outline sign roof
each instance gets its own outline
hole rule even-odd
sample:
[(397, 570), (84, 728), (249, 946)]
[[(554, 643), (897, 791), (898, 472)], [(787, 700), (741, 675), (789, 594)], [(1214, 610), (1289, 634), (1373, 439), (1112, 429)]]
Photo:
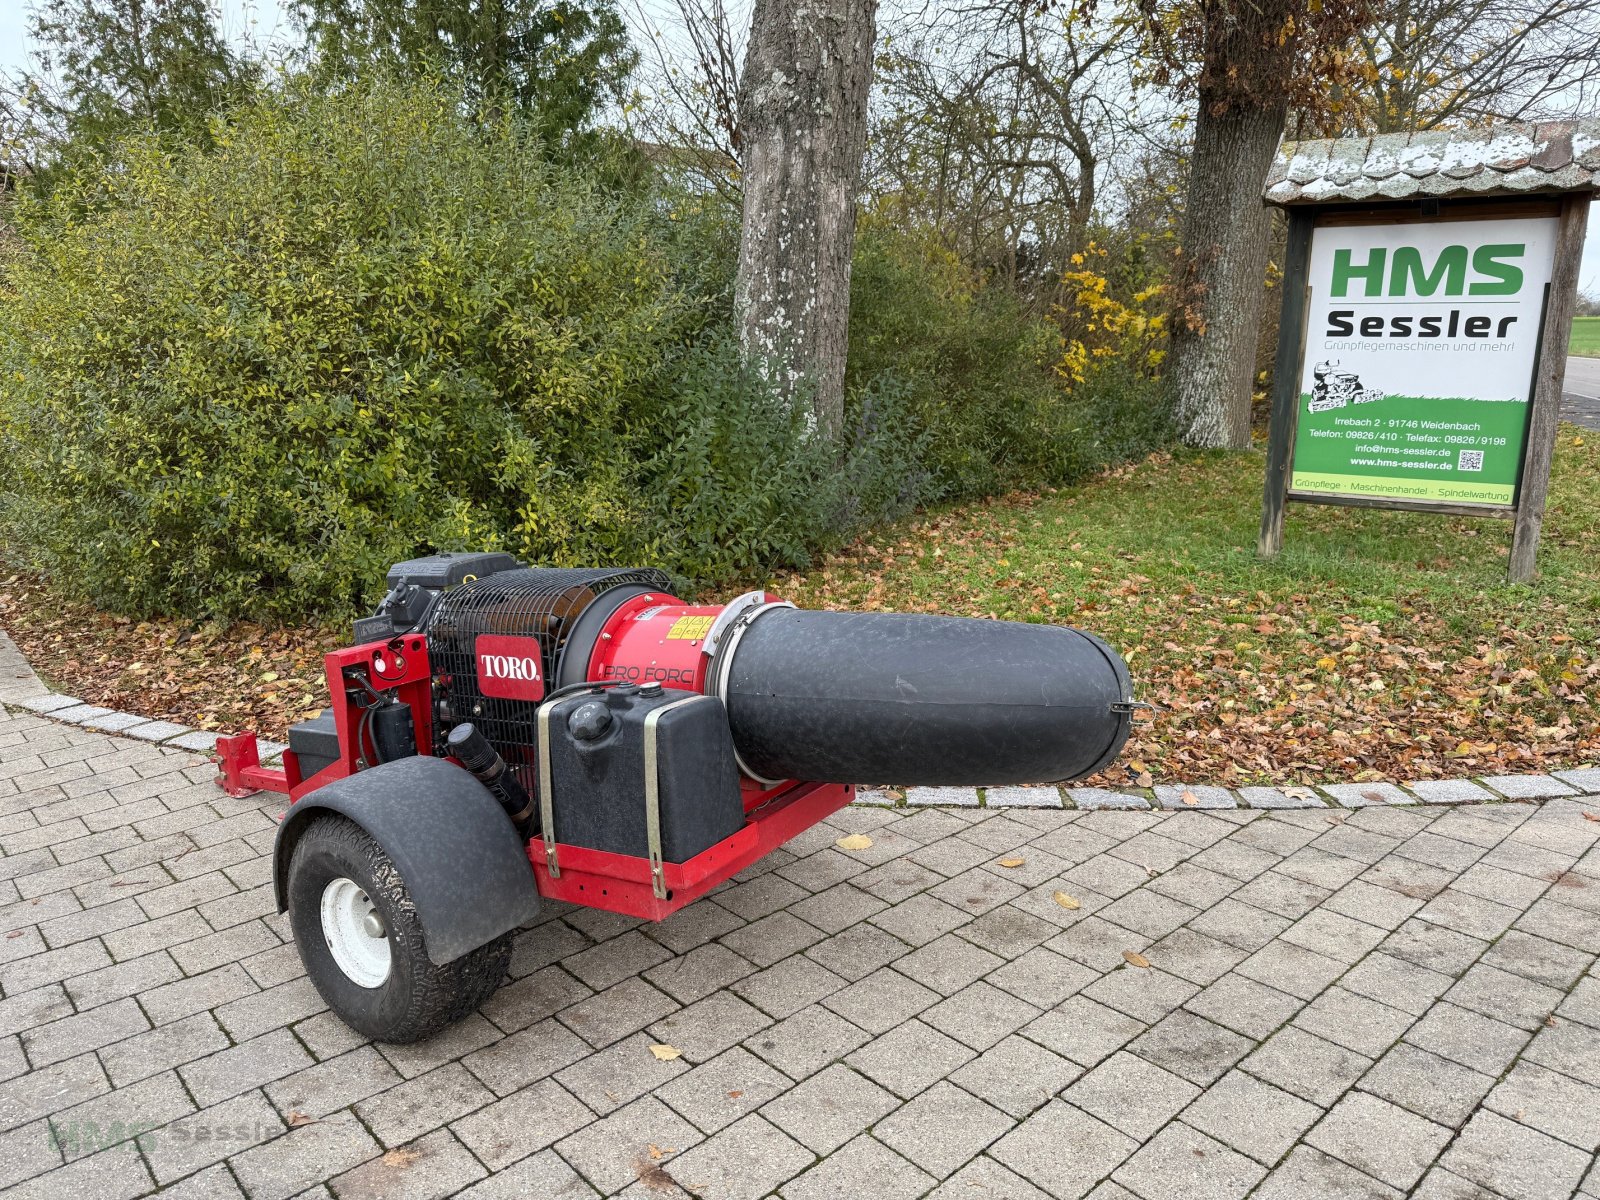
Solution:
[(1434, 197), (1506, 195), (1600, 190), (1600, 117), (1522, 125), (1507, 123), (1473, 129), (1404, 132), (1365, 137), (1282, 142), (1266, 181), (1263, 198), (1267, 203), (1281, 206)]

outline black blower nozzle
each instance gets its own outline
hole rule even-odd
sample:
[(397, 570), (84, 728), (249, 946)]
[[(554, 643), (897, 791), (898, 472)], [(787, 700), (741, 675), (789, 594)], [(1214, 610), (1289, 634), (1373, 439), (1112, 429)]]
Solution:
[(768, 780), (950, 785), (1046, 783), (1088, 776), (1112, 761), (1130, 734), (1131, 679), (1118, 654), (1094, 635), (1066, 627), (914, 614), (829, 612), (770, 606), (720, 647), (711, 685), (724, 701), (741, 761), (748, 772)]

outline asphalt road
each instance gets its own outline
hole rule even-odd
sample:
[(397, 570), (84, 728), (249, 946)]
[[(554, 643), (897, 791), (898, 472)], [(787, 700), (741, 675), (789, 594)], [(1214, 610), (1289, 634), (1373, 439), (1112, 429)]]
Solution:
[(1600, 430), (1600, 358), (1568, 356), (1561, 412), (1563, 418), (1588, 428)]

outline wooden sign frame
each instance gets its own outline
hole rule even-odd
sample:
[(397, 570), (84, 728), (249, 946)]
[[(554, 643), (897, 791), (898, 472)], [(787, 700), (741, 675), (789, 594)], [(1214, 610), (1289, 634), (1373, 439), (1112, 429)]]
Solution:
[[(1292, 502), (1430, 512), (1446, 515), (1510, 519), (1514, 524), (1507, 579), (1525, 583), (1536, 575), (1536, 554), (1545, 509), (1591, 192), (1576, 192), (1479, 198), (1411, 200), (1371, 204), (1296, 205), (1288, 209), (1288, 237), (1278, 343), (1274, 366), (1267, 461), (1258, 555), (1271, 558), (1282, 549), (1287, 503)], [(1535, 358), (1528, 423), (1519, 482), (1511, 505), (1453, 503), (1448, 501), (1297, 492), (1290, 489), (1293, 453), (1298, 425), (1307, 334), (1308, 292), (1313, 231), (1321, 224), (1371, 223), (1382, 224), (1481, 217), (1553, 215), (1557, 221), (1554, 261), (1545, 294)]]

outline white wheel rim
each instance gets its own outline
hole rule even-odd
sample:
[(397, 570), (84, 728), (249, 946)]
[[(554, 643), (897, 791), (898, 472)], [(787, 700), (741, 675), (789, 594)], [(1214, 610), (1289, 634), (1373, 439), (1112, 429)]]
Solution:
[(351, 981), (364, 988), (378, 988), (388, 979), (391, 968), (391, 950), (381, 916), (364, 890), (351, 879), (341, 877), (331, 881), (324, 890), (320, 905), (322, 933), (336, 965)]

